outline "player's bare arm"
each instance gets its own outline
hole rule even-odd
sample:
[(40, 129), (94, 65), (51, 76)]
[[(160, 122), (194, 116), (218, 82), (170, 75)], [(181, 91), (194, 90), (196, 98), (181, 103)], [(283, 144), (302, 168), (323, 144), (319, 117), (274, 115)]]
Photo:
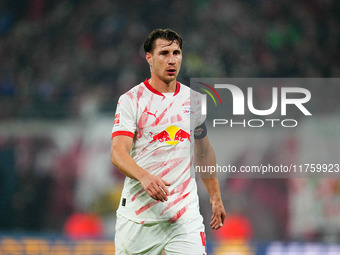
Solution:
[(147, 171), (137, 165), (129, 153), (134, 139), (128, 136), (120, 135), (112, 138), (111, 149), (111, 160), (114, 165), (124, 174), (129, 177), (138, 180), (141, 184), (143, 189), (154, 199), (163, 202), (168, 200), (167, 196), (169, 192), (166, 186), (168, 186), (171, 184), (156, 176), (151, 174)]
[[(223, 225), (226, 215), (226, 214), (222, 200), (219, 185), (218, 180), (215, 173), (209, 173), (209, 176), (199, 173), (200, 176), (205, 186), (210, 197), (210, 201), (212, 208), (212, 216), (210, 226), (215, 230), (219, 229)], [(216, 159), (214, 150), (211, 145), (209, 141), (208, 136), (203, 137), (205, 138), (195, 140), (195, 158), (197, 166), (216, 166)]]

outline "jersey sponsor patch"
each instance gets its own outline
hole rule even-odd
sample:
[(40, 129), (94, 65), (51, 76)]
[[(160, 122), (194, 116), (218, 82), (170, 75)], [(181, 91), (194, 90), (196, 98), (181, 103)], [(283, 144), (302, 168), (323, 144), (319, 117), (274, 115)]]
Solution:
[(117, 113), (115, 116), (114, 123), (114, 127), (116, 127), (120, 126), (120, 123), (121, 113)]

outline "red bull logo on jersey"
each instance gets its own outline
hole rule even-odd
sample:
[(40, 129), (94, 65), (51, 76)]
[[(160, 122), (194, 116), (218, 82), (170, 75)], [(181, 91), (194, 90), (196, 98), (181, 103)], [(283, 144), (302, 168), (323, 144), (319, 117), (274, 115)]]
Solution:
[(160, 142), (164, 142), (170, 145), (174, 145), (178, 143), (178, 142), (182, 142), (186, 140), (190, 141), (190, 134), (182, 129), (178, 128), (177, 126), (171, 125), (164, 130), (158, 133), (154, 134), (151, 131), (150, 133), (150, 137), (153, 139), (149, 142), (152, 143), (157, 141)]

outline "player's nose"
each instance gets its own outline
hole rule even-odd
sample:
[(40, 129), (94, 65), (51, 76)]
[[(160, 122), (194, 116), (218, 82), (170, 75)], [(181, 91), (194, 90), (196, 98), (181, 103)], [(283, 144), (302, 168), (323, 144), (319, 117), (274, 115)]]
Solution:
[(176, 59), (174, 55), (175, 54), (170, 54), (169, 56), (168, 63), (171, 64), (175, 64), (176, 63)]

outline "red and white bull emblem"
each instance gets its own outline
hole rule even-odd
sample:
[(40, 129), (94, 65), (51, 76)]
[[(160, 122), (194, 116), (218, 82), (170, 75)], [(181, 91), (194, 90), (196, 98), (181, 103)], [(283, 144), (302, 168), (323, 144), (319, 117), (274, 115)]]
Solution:
[(164, 130), (156, 134), (154, 134), (150, 132), (150, 137), (153, 139), (149, 142), (152, 143), (157, 141), (160, 142), (164, 142), (168, 144), (173, 145), (177, 144), (178, 142), (182, 142), (186, 140), (190, 141), (190, 134), (182, 129), (178, 128), (177, 126), (171, 125)]

